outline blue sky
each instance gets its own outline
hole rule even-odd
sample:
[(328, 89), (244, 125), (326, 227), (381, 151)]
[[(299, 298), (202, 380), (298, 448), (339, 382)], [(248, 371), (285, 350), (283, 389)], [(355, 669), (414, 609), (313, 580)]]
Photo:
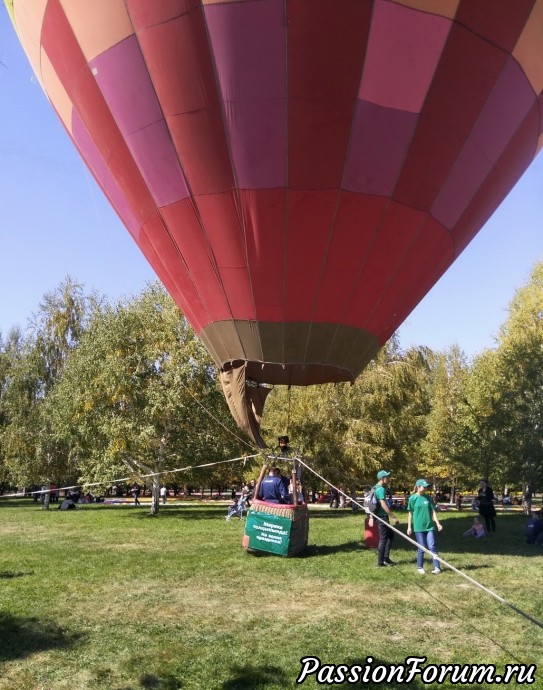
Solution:
[[(25, 326), (44, 294), (54, 289), (68, 275), (114, 300), (122, 296), (138, 293), (155, 275), (95, 184), (42, 92), (22, 51), (2, 2), (0, 7), (0, 186), (2, 216), (0, 224), (0, 332), (5, 334), (12, 325)], [(438, 350), (456, 343), (470, 356), (494, 344), (494, 337), (507, 317), (507, 308), (517, 289), (527, 282), (535, 262), (543, 258), (543, 159), (540, 155), (473, 242), (408, 318), (399, 331), (402, 346), (425, 345)]]

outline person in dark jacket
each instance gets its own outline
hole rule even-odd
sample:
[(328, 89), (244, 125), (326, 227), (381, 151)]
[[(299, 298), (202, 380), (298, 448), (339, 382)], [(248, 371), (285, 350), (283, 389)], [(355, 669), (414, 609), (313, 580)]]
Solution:
[(338, 489), (336, 487), (332, 487), (330, 491), (330, 502), (329, 504), (330, 508), (339, 508), (340, 496)]
[(134, 506), (138, 506), (142, 504), (140, 502), (139, 499), (140, 492), (141, 490), (139, 484), (135, 483), (134, 484), (131, 491), (134, 498)]
[[(388, 523), (393, 520), (397, 527), (399, 521), (390, 508), (386, 500), (386, 486), (391, 472), (384, 470), (380, 470), (377, 474), (377, 484), (373, 487), (378, 504), (377, 509), (374, 514), (378, 518), (379, 542), (377, 552), (377, 566), (380, 567), (396, 565), (390, 558), (390, 552), (394, 534)], [(371, 513), (369, 516), (369, 526), (373, 527), (374, 518)]]
[(287, 501), (288, 490), (286, 489), (285, 484), (278, 468), (276, 467), (270, 469), (268, 476), (264, 478), (261, 482), (259, 490), (258, 497), (261, 500), (272, 503), (286, 503)]
[(526, 515), (530, 516), (532, 511), (532, 500), (533, 494), (530, 485), (526, 484), (523, 496), (523, 501), (522, 503), (523, 507), (523, 511)]
[(478, 492), (479, 514), (484, 520), (487, 534), (496, 531), (496, 525), (495, 521), (496, 513), (494, 505), (494, 494), (492, 489), (487, 480), (481, 480)]
[(529, 519), (525, 531), (526, 540), (528, 544), (535, 544), (539, 546), (543, 546), (543, 517), (541, 512), (537, 513), (533, 513)]
[(289, 444), (289, 437), (285, 435), (278, 437), (278, 450), (280, 455), (288, 457), (292, 454), (292, 450)]

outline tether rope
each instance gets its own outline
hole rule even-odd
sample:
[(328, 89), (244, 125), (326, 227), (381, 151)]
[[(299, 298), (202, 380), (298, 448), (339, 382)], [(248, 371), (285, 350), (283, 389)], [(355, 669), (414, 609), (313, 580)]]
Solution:
[[(446, 561), (442, 558), (406, 535), (387, 521), (372, 513), (373, 518), (384, 524), (393, 531), (418, 549), (422, 550), (454, 572), (498, 601), (543, 630), (543, 623), (534, 617), (513, 604), (490, 589), (480, 583)], [(321, 480), (347, 498), (353, 503), (364, 510), (364, 506), (359, 503), (340, 489), (327, 480), (308, 465), (297, 455), (296, 460)]]
[(55, 493), (72, 489), (86, 488), (116, 484), (117, 483), (133, 481), (135, 475), (140, 479), (159, 476), (166, 474), (178, 473), (223, 464), (244, 461), (258, 457), (262, 454), (260, 452), (252, 455), (238, 457), (230, 459), (179, 468), (163, 470), (146, 474), (135, 473), (129, 476), (110, 480), (90, 483), (88, 482), (82, 482), (78, 484), (50, 489), (43, 489), (27, 492), (20, 492), (12, 494), (2, 494), (0, 498), (9, 498), (22, 497), (37, 494)]
[[(413, 583), (417, 586), (429, 597), (435, 601), (436, 605), (440, 606), (447, 610), (451, 615), (455, 616), (458, 620), (471, 628), (479, 635), (481, 635), (481, 629), (473, 623), (460, 615), (456, 610), (448, 605), (441, 599), (435, 596), (434, 594), (423, 587), (420, 578), (411, 577)], [(495, 639), (485, 632), (484, 637), (504, 652), (519, 664), (526, 663), (526, 659), (521, 659)], [(531, 659), (535, 662), (537, 660)]]

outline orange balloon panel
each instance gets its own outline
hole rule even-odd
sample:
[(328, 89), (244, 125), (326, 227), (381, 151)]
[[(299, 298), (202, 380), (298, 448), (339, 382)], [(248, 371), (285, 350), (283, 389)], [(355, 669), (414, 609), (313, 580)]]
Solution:
[(540, 103), (543, 86), (543, 0), (243, 0), (97, 0), (75, 3), (69, 0), (6, 0), (19, 36), (52, 103), (81, 154), (124, 223), (223, 371), (243, 364), (247, 376), (258, 382), (305, 384), (354, 379), (484, 224), (535, 156), (541, 139)]

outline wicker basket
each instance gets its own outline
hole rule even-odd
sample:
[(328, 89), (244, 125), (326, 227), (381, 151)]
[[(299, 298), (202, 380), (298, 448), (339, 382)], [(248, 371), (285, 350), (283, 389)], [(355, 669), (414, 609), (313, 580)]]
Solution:
[(250, 524), (250, 519), (251, 513), (260, 516), (270, 516), (271, 519), (276, 518), (280, 518), (284, 521), (288, 521), (288, 543), (286, 553), (282, 553), (281, 555), (293, 556), (299, 554), (306, 548), (308, 541), (309, 519), (309, 512), (306, 504), (291, 505), (287, 504), (275, 504), (254, 500), (251, 505), (246, 526), (246, 532), (243, 539), (243, 545), (248, 553), (257, 553), (261, 552), (278, 553), (273, 547), (268, 547), (264, 541), (257, 549), (249, 545), (250, 541), (250, 537), (247, 531)]

